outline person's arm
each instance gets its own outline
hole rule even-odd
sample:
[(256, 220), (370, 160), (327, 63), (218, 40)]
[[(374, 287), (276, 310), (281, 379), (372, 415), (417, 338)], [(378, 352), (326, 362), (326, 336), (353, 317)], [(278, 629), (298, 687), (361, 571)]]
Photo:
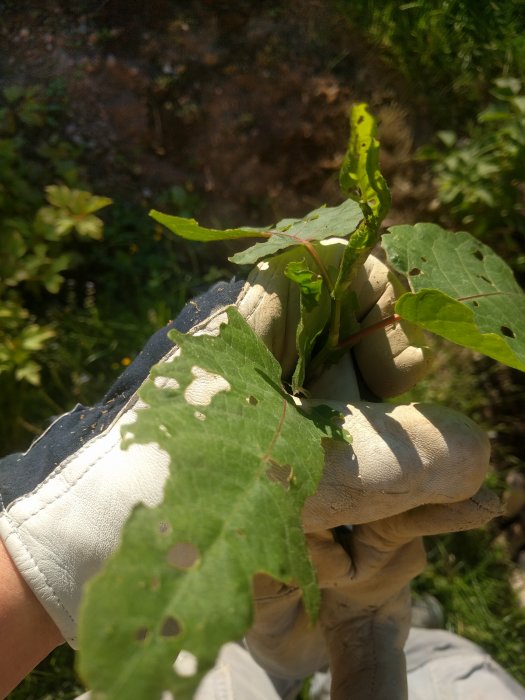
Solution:
[(0, 655), (2, 671), (0, 675), (0, 698), (4, 698), (43, 658), (64, 641), (56, 625), (40, 603), (18, 571), (0, 539)]

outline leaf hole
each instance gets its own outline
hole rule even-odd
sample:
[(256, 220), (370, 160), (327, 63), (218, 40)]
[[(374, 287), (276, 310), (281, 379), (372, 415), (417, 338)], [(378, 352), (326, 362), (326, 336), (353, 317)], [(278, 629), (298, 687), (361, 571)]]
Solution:
[(269, 480), (282, 486), (285, 490), (289, 490), (291, 481), (293, 476), (293, 468), (288, 464), (281, 464), (271, 459), (268, 459), (271, 466), (266, 472), (266, 475)]
[(409, 276), (417, 276), (421, 274), (421, 270), (419, 268), (415, 267), (416, 268), (412, 268), (409, 272)]
[(420, 258), (422, 262), (426, 263), (427, 262), (427, 258), (423, 256), (420, 257)]
[(251, 395), (246, 398), (246, 402), (250, 405), (252, 406), (256, 406), (258, 403), (258, 399), (252, 395)]
[(478, 302), (474, 300), (475, 301), (472, 301), (473, 306), (475, 307), (479, 307), (479, 302)]
[(492, 286), (493, 286), (493, 284), (491, 280), (485, 276), (483, 275), (479, 275), (479, 278), (486, 282)]
[(165, 534), (169, 533), (171, 529), (169, 524), (165, 521), (161, 521), (158, 526), (158, 530), (160, 534)]
[(357, 123), (358, 125), (363, 123), (364, 119), (364, 116), (362, 115), (358, 118)]
[(515, 339), (514, 338), (516, 337), (515, 334), (511, 328), (507, 326), (503, 325), (500, 329), (503, 335), (509, 338)]
[(134, 636), (136, 641), (141, 642), (145, 641), (149, 633), (149, 631), (147, 627), (139, 627), (136, 631)]
[(206, 420), (206, 416), (204, 413), (197, 411), (195, 411), (193, 415), (197, 420), (201, 421), (201, 422)]
[(193, 544), (189, 542), (179, 542), (169, 549), (166, 556), (166, 560), (169, 565), (182, 570), (188, 570), (195, 566), (200, 559), (200, 553), (197, 547)]
[(173, 666), (176, 673), (179, 677), (189, 678), (196, 675), (198, 668), (198, 660), (196, 656), (190, 652), (185, 650), (181, 650), (178, 655)]
[(478, 260), (482, 261), (484, 260), (484, 256), (482, 252), (480, 250), (476, 250), (474, 253), (474, 255)]
[(163, 621), (160, 633), (162, 637), (175, 637), (179, 635), (182, 629), (180, 624), (177, 619), (171, 616), (167, 616)]

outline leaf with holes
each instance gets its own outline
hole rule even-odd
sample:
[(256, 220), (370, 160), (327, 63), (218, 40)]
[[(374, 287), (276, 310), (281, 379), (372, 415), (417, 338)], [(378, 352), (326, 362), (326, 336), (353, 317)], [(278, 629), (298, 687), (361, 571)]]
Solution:
[(257, 243), (247, 249), (232, 256), (230, 260), (238, 264), (253, 264), (262, 259), (283, 251), (292, 246), (305, 245), (313, 241), (320, 241), (330, 237), (345, 237), (354, 232), (363, 216), (358, 205), (351, 199), (336, 207), (321, 207), (311, 212), (301, 219), (285, 219), (268, 228), (254, 228), (248, 227), (220, 230), (202, 227), (193, 219), (166, 215), (153, 209), (149, 215), (177, 235), (190, 240), (207, 242), (231, 239), (254, 238), (260, 237), (266, 239), (264, 243)]
[(309, 614), (315, 615), (320, 597), (301, 528), (300, 515), (305, 498), (314, 493), (324, 465), (323, 441), (336, 430), (325, 411), (315, 409), (306, 416), (282, 388), (278, 363), (237, 312), (230, 307), (218, 336), (171, 333), (182, 352), (173, 362), (157, 364), (141, 395), (147, 407), (139, 411), (137, 422), (126, 429), (125, 442), (156, 443), (171, 457), (171, 474), (166, 485), (164, 503), (155, 509), (137, 506), (124, 530), (122, 545), (95, 580), (89, 584), (80, 624), (80, 669), (93, 691), (93, 698), (137, 700), (159, 697), (165, 689), (176, 693), (177, 700), (192, 697), (198, 680), (213, 664), (220, 646), (227, 641), (241, 639), (253, 617), (251, 589), (253, 574), (263, 571), (282, 581), (295, 580), (302, 588)]
[(525, 371), (525, 295), (515, 280), (512, 270), (497, 254), (466, 232), (450, 233), (433, 224), (417, 224), (413, 226), (395, 226), (381, 241), (393, 267), (407, 277), (413, 293), (402, 294), (396, 305), (396, 311), (401, 317), (460, 345), (473, 349), (512, 367)]
[(386, 215), (391, 205), (391, 196), (385, 180), (380, 170), (379, 161), (379, 142), (376, 138), (377, 125), (374, 119), (370, 114), (366, 104), (362, 103), (354, 106), (350, 113), (350, 141), (340, 170), (339, 179), (341, 190), (356, 201), (360, 203), (366, 217), (373, 217), (379, 224)]
[(284, 219), (272, 227), (273, 234), (265, 243), (258, 243), (244, 251), (236, 254), (229, 259), (233, 262), (239, 264), (254, 264), (260, 260), (292, 246), (305, 245), (314, 241), (321, 241), (331, 237), (345, 238), (354, 232), (363, 216), (358, 204), (352, 200), (348, 200), (335, 207), (323, 206), (311, 212), (301, 219)]

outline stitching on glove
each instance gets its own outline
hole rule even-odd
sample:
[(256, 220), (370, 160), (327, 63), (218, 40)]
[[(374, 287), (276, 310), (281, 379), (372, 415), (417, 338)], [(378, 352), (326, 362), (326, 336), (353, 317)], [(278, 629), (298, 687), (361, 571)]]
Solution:
[(480, 509), (492, 515), (493, 515), (494, 511), (481, 502), (477, 500), (476, 500), (475, 496), (471, 496), (469, 500), (479, 509)]
[[(28, 557), (33, 566), (34, 570), (38, 573), (45, 584), (53, 602), (65, 613), (70, 622), (74, 625), (76, 625), (76, 620), (65, 606), (49, 582), (49, 581), (38, 565), (32, 554), (26, 547), (19, 533), (19, 529), (18, 525), (10, 515), (7, 510), (2, 510), (9, 523), (12, 528), (9, 533), (5, 541), (7, 545), (7, 540), (12, 537), (16, 539), (23, 550)], [(3, 501), (0, 494), (0, 504), (3, 509)], [(69, 641), (73, 640), (72, 636)], [(25, 576), (23, 578), (27, 580)]]
[(301, 590), (297, 587), (290, 586), (286, 586), (286, 590), (281, 590), (275, 594), (271, 594), (263, 596), (255, 596), (255, 601), (258, 603), (272, 602), (276, 600), (280, 600), (291, 596), (296, 594)]
[[(10, 504), (10, 509), (16, 504), (34, 496), (52, 480), (61, 474), (70, 464), (75, 459), (82, 455), (100, 440), (107, 437), (125, 413), (131, 410), (139, 400), (138, 393), (145, 382), (143, 382), (127, 403), (115, 417), (111, 424), (102, 432), (96, 435), (76, 452), (54, 468), (52, 472), (32, 491), (18, 498)], [(56, 494), (52, 500), (42, 504), (34, 511), (25, 516), (23, 522), (27, 522), (32, 518), (61, 498), (66, 494), (66, 490), (79, 483), (82, 478), (99, 462), (120, 444), (120, 431), (115, 438), (109, 445), (107, 449), (93, 461), (89, 462), (73, 482), (68, 482), (60, 493)], [(176, 344), (161, 359), (158, 364), (168, 361), (180, 348)], [(207, 323), (225, 310), (220, 308), (215, 315), (206, 319)], [(189, 334), (193, 334), (203, 324), (199, 324), (190, 329)], [(169, 378), (161, 378), (161, 388), (169, 382)]]

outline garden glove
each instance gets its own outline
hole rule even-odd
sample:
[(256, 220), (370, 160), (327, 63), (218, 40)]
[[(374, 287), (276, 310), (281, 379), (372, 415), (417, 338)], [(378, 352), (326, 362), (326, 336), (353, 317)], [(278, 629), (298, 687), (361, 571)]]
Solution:
[[(138, 410), (144, 405), (136, 394), (154, 363), (174, 360), (178, 351), (167, 337), (168, 328), (157, 333), (99, 404), (90, 408), (79, 406), (55, 421), (25, 454), (9, 456), (0, 462), (0, 534), (18, 569), (70, 644), (76, 647), (76, 622), (83, 584), (95, 574), (119, 543), (121, 529), (134, 506), (140, 502), (153, 507), (161, 501), (169, 464), (169, 456), (154, 444), (134, 444), (124, 452), (120, 445), (122, 427), (133, 424)], [(262, 263), (251, 275), (248, 281), (217, 285), (209, 292), (188, 304), (173, 325), (183, 332), (216, 333), (224, 317), (224, 307), (233, 303), (282, 364), (284, 377), (289, 376), (296, 362), (295, 339), (299, 305), (298, 288), (286, 279), (277, 265)], [(400, 350), (388, 340), (378, 354), (385, 353), (384, 376), (390, 393), (398, 392), (398, 376), (407, 373), (413, 380), (419, 377), (426, 362), (424, 352), (420, 348)], [(341, 523), (358, 522), (349, 508), (336, 519), (331, 504), (331, 486), (328, 480), (320, 489), (328, 488), (328, 495), (310, 503), (316, 530), (322, 532)], [(362, 297), (381, 288), (380, 276), (375, 280), (374, 260), (355, 280), (364, 286)], [(426, 476), (431, 484), (442, 464), (435, 460), (417, 482), (419, 490), (425, 491)], [(353, 490), (355, 479), (345, 468), (341, 473), (340, 491)], [(381, 295), (364, 311), (374, 314)], [(413, 451), (411, 437), (407, 436), (406, 451)], [(405, 350), (420, 359), (407, 361)], [(393, 352), (398, 359), (399, 368), (391, 358)], [(372, 346), (371, 336), (364, 343)], [(397, 461), (393, 471), (400, 472)], [(381, 493), (381, 502), (389, 500)], [(328, 465), (334, 460), (327, 454)], [(362, 365), (366, 376), (366, 360)], [(373, 376), (366, 379), (373, 385)]]
[[(322, 594), (319, 622), (312, 626), (302, 605), (300, 590), (257, 575), (254, 585), (256, 604), (255, 622), (245, 641), (252, 654), (275, 677), (305, 677), (329, 662), (332, 672), (332, 698), (339, 699), (401, 700), (406, 697), (406, 673), (403, 647), (410, 625), (410, 580), (422, 570), (426, 561), (421, 536), (479, 527), (499, 513), (498, 499), (480, 487), (488, 465), (489, 447), (486, 436), (464, 415), (432, 404), (399, 405), (365, 402), (359, 398), (353, 362), (348, 355), (338, 365), (328, 370), (309, 390), (323, 402), (344, 414), (344, 427), (353, 437), (352, 444), (327, 443), (325, 471), (317, 493), (307, 500), (303, 512), (303, 524)], [(408, 390), (428, 368), (427, 354), (414, 344), (414, 329), (404, 323), (366, 335), (354, 352), (355, 364), (377, 396), (388, 396)], [(383, 263), (371, 255), (365, 267), (365, 283), (357, 289), (361, 309), (366, 311), (363, 328), (391, 315), (398, 285)]]

